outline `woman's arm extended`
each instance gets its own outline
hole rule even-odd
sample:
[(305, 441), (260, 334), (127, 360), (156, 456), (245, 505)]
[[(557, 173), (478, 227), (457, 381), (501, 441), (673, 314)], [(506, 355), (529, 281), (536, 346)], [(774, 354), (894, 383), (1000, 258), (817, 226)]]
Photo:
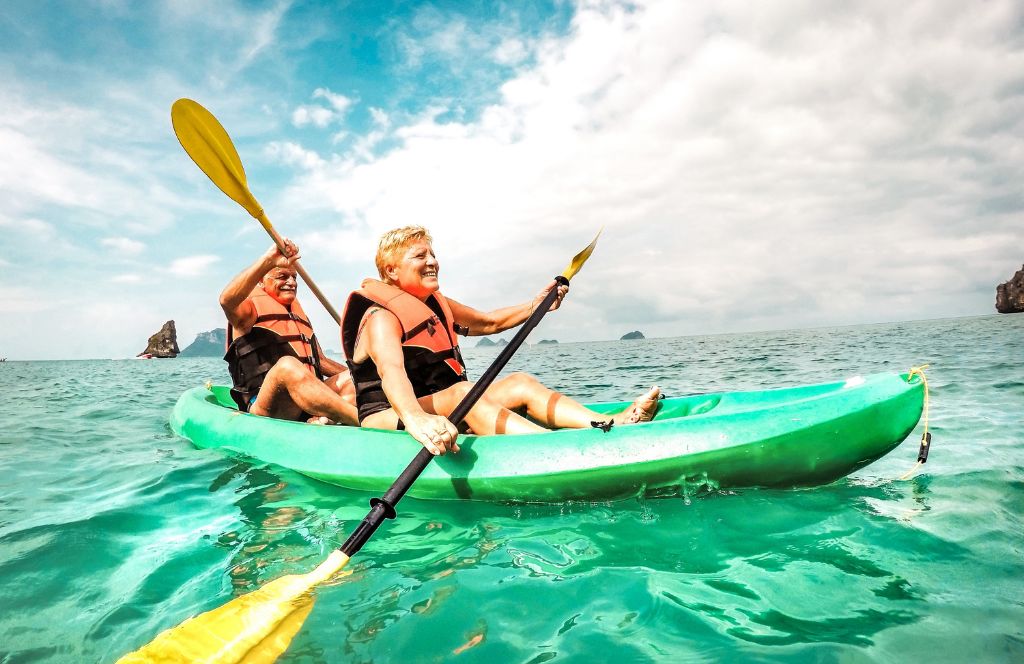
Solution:
[[(526, 321), (533, 312), (541, 303), (551, 289), (557, 285), (553, 279), (536, 297), (529, 301), (521, 304), (501, 308), (488, 312), (483, 312), (448, 298), (448, 301), (455, 319), (455, 323), (469, 330), (468, 336), (480, 336), (498, 333), (517, 326)], [(558, 309), (568, 290), (568, 286), (558, 286), (559, 295), (551, 307), (552, 311)]]

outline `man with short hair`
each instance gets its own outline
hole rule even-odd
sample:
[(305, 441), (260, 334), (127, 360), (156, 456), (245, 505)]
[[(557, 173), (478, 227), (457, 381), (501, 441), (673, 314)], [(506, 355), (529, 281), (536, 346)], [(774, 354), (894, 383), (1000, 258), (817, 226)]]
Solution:
[(284, 253), (275, 245), (229, 283), (220, 295), (220, 304), (228, 320), (228, 347), (225, 356), (233, 381), (232, 396), (242, 412), (282, 419), (325, 424), (331, 423), (358, 424), (354, 402), (354, 390), (347, 367), (324, 356), (308, 318), (296, 298), (297, 282), (293, 263), (299, 259), (298, 247), (287, 238), (284, 242)]

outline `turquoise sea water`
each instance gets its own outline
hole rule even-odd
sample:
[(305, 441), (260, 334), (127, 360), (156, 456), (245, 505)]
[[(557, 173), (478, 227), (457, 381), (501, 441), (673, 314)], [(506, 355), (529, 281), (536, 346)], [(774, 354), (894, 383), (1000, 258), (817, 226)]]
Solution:
[[(583, 401), (620, 399), (657, 382), (669, 395), (819, 382), (930, 362), (932, 453), (928, 464), (908, 482), (895, 479), (914, 464), (921, 428), (887, 457), (834, 484), (813, 489), (712, 492), (685, 498), (526, 506), (403, 500), (398, 520), (385, 525), (348, 567), (355, 573), (319, 590), (316, 606), (282, 662), (786, 661), (1024, 661), (1024, 314), (812, 330), (528, 347), (515, 356), (508, 370), (526, 370)], [(209, 380), (224, 382), (227, 373), (219, 359), (149, 361), (6, 362), (0, 365), (0, 638), (0, 661), (112, 661), (165, 629), (283, 574), (310, 571), (364, 516), (368, 495), (321, 484), (282, 468), (197, 450), (170, 432), (166, 417), (180, 392)], [(498, 352), (494, 349), (468, 349), (467, 360), (477, 376)]]

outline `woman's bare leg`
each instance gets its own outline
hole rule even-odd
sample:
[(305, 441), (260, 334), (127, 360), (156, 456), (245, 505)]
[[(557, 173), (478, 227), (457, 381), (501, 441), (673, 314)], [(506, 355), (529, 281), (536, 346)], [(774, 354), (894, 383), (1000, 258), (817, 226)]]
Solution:
[(589, 428), (593, 421), (603, 422), (612, 419), (616, 425), (651, 420), (656, 410), (660, 391), (656, 386), (639, 397), (630, 407), (618, 414), (611, 416), (591, 410), (576, 401), (545, 386), (529, 374), (518, 372), (498, 380), (487, 390), (486, 395), (502, 406), (511, 410), (524, 408), (530, 417), (551, 428)]

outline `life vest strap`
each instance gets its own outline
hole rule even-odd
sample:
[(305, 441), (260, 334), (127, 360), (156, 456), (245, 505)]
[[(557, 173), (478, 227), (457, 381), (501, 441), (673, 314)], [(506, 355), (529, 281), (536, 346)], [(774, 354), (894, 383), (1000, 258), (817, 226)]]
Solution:
[(300, 316), (291, 313), (287, 314), (277, 313), (270, 313), (266, 314), (262, 314), (257, 316), (254, 323), (282, 320), (291, 320), (305, 325), (311, 328), (312, 326), (310, 322)]
[(284, 335), (280, 335), (280, 339), (287, 342), (294, 341), (301, 341), (307, 344), (311, 344), (311, 338), (304, 335), (300, 333), (301, 334)]
[[(455, 348), (452, 348), (447, 350), (425, 354), (414, 357), (410, 357), (406, 354), (404, 364), (407, 371), (415, 370), (421, 367), (449, 359), (454, 359), (459, 360), (460, 356)], [(459, 362), (460, 366), (463, 363)]]
[(438, 317), (434, 316), (434, 317), (425, 319), (425, 320), (403, 333), (402, 340), (403, 344), (425, 330), (432, 336), (436, 333), (435, 326), (436, 326), (442, 323)]

